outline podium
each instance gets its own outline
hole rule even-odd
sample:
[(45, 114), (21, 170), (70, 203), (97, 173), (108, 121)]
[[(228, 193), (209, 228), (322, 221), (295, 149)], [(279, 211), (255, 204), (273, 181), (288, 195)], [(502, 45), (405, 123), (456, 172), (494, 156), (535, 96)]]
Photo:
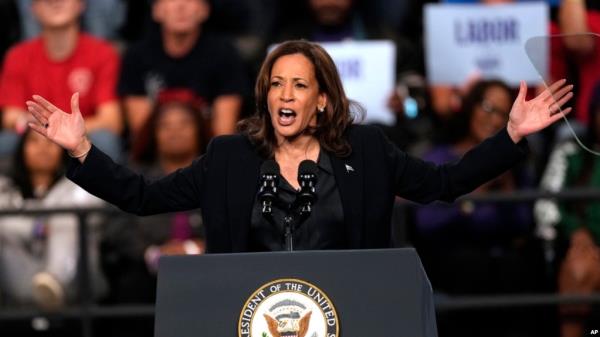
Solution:
[(437, 333), (431, 287), (415, 249), (382, 249), (376, 250), (308, 251), (205, 255), (163, 257), (159, 263), (155, 328), (155, 337), (278, 337), (283, 336), (308, 337), (436, 337)]

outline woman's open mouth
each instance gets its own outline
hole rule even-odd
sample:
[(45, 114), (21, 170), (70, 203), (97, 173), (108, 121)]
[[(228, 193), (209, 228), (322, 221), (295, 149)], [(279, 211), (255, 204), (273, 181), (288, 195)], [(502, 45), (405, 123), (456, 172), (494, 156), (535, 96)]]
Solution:
[(283, 126), (288, 126), (294, 123), (296, 116), (297, 115), (295, 111), (291, 109), (280, 109), (278, 115), (279, 113), (278, 123)]

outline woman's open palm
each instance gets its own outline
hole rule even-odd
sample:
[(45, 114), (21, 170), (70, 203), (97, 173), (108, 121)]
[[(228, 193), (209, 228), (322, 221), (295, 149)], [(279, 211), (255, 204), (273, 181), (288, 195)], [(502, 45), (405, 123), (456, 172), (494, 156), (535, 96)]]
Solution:
[(74, 93), (71, 99), (71, 113), (67, 113), (58, 108), (39, 95), (33, 95), (33, 101), (26, 101), (28, 109), (35, 118), (38, 123), (29, 123), (30, 127), (47, 138), (69, 151), (74, 151), (77, 147), (85, 138), (86, 134), (85, 123), (79, 108), (79, 93)]
[(562, 114), (568, 114), (573, 108), (567, 108), (561, 111), (561, 107), (573, 97), (572, 89), (574, 85), (565, 85), (567, 81), (563, 79), (556, 82), (551, 85), (544, 91), (536, 97), (528, 101), (526, 100), (527, 90), (527, 85), (521, 80), (520, 90), (511, 110), (507, 127), (509, 132), (513, 138), (518, 140), (526, 136), (539, 131), (543, 129), (562, 118)]

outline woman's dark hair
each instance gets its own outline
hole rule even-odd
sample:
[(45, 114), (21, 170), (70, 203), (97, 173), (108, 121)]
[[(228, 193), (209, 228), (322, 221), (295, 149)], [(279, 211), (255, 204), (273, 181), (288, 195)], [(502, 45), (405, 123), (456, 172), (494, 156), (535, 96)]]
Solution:
[(451, 126), (454, 130), (451, 137), (450, 142), (453, 143), (460, 141), (469, 135), (470, 131), (470, 123), (476, 108), (483, 103), (487, 91), (491, 88), (498, 87), (506, 91), (510, 96), (512, 100), (513, 96), (513, 92), (509, 86), (503, 81), (496, 79), (492, 79), (488, 80), (483, 80), (476, 82), (464, 98), (461, 111), (456, 117)]
[(276, 47), (267, 57), (261, 67), (255, 86), (256, 110), (253, 116), (243, 120), (238, 125), (239, 130), (248, 136), (258, 148), (260, 154), (268, 158), (273, 156), (274, 149), (277, 146), (273, 127), (268, 109), (268, 102), (267, 98), (270, 87), (271, 78), (271, 71), (274, 64), (280, 57), (288, 55), (299, 54), (304, 55), (314, 66), (315, 74), (319, 87), (319, 92), (326, 94), (327, 102), (324, 113), (317, 113), (317, 126), (306, 131), (312, 133), (324, 149), (338, 156), (348, 156), (351, 152), (350, 144), (344, 136), (346, 130), (354, 121), (354, 116), (350, 108), (361, 117), (363, 112), (361, 107), (347, 98), (337, 69), (333, 61), (326, 51), (318, 44), (302, 40), (286, 41)]
[(139, 136), (135, 140), (132, 150), (132, 157), (137, 163), (151, 164), (155, 162), (157, 158), (157, 143), (156, 132), (158, 127), (158, 123), (162, 114), (171, 108), (175, 107), (180, 108), (188, 113), (193, 117), (194, 123), (197, 129), (197, 139), (198, 151), (203, 152), (207, 143), (209, 130), (202, 115), (201, 108), (202, 103), (198, 103), (193, 100), (185, 99), (169, 99), (156, 104), (152, 112), (150, 117), (142, 129)]
[[(25, 133), (20, 138), (17, 147), (14, 152), (12, 166), (9, 176), (15, 186), (20, 190), (21, 194), (24, 199), (30, 199), (35, 198), (33, 186), (30, 175), (31, 173), (25, 162), (25, 156), (24, 152), (25, 144), (31, 133), (36, 132), (28, 128)], [(50, 186), (54, 185), (65, 173), (67, 163), (69, 159), (67, 152), (63, 150), (62, 153), (61, 163), (54, 174), (53, 180)]]

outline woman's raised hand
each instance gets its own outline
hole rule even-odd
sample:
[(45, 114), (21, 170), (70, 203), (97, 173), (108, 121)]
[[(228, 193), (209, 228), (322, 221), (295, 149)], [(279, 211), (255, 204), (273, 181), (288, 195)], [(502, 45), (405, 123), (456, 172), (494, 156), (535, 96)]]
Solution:
[(91, 145), (86, 136), (85, 123), (79, 108), (79, 93), (74, 93), (71, 99), (71, 114), (64, 112), (42, 97), (37, 95), (32, 96), (33, 101), (27, 101), (26, 104), (30, 113), (31, 113), (37, 122), (29, 122), (29, 127), (48, 138), (68, 151), (73, 156), (77, 157), (83, 153), (87, 153)]
[(509, 116), (509, 120), (507, 126), (507, 130), (512, 140), (516, 143), (520, 141), (523, 137), (541, 130), (562, 118), (563, 114), (568, 114), (572, 109), (571, 107), (561, 110), (561, 107), (573, 97), (572, 89), (574, 85), (566, 85), (566, 80), (562, 79), (554, 83), (536, 97), (526, 102), (527, 86), (525, 82), (521, 81), (519, 93), (514, 103)]

